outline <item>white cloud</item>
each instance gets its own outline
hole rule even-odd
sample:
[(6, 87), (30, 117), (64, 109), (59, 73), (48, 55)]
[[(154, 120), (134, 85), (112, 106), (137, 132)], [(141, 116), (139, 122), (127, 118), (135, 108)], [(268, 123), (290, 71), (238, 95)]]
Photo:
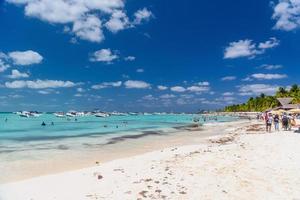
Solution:
[(159, 85), (156, 87), (160, 90), (167, 90), (169, 88), (167, 86)]
[(93, 42), (100, 42), (104, 40), (104, 37), (103, 32), (101, 28), (101, 22), (99, 18), (93, 15), (89, 15), (84, 18), (81, 18), (75, 21), (73, 25), (72, 31), (73, 31), (75, 35), (84, 40), (87, 40)]
[(279, 40), (277, 40), (277, 39), (273, 37), (268, 40), (264, 42), (262, 42), (258, 44), (254, 43), (253, 41), (248, 39), (244, 40), (240, 40), (236, 42), (231, 42), (228, 47), (226, 47), (224, 54), (224, 58), (227, 59), (232, 59), (242, 57), (246, 57), (253, 58), (258, 55), (261, 54), (265, 53), (266, 50), (269, 49), (273, 48), (279, 45)]
[(136, 24), (140, 24), (144, 21), (146, 21), (150, 19), (152, 16), (153, 18), (153, 16), (152, 12), (147, 9), (148, 8), (145, 8), (141, 9), (135, 12), (137, 13), (134, 14), (135, 18), (133, 23)]
[(125, 87), (129, 89), (147, 89), (151, 88), (151, 85), (148, 83), (143, 81), (133, 80), (129, 80), (125, 82), (124, 83)]
[(173, 86), (175, 87), (171, 87), (170, 90), (174, 92), (185, 92), (186, 90), (184, 87), (180, 86)]
[(175, 98), (176, 96), (172, 94), (163, 94), (165, 95), (161, 95), (160, 98), (162, 99), (166, 99)]
[(237, 87), (239, 87), (239, 91), (241, 96), (256, 95), (260, 95), (258, 94), (264, 93), (269, 95), (273, 95), (276, 91), (278, 88), (279, 87), (275, 85), (261, 84), (249, 84), (247, 85), (242, 85)]
[(153, 97), (153, 95), (147, 95), (145, 96), (141, 99), (151, 101), (156, 99), (157, 98)]
[(38, 63), (42, 62), (43, 58), (39, 53), (31, 50), (26, 50), (28, 51), (17, 51), (11, 52), (7, 55), (14, 61), (12, 62), (16, 65), (23, 65), (40, 64)]
[(113, 60), (118, 59), (118, 55), (113, 53), (110, 49), (103, 49), (99, 50), (93, 53), (92, 58), (91, 56), (90, 61), (97, 62), (102, 62), (111, 63)]
[(134, 61), (136, 58), (133, 56), (128, 56), (123, 59), (126, 61)]
[(85, 89), (81, 88), (77, 88), (77, 90), (76, 88), (77, 92), (81, 93), (85, 92)]
[(259, 43), (258, 48), (263, 50), (264, 49), (268, 49), (273, 48), (279, 45), (280, 42), (274, 37), (272, 37), (267, 41)]
[(21, 80), (9, 82), (5, 82), (5, 87), (14, 89), (19, 88), (25, 88), (36, 89), (55, 88), (67, 88), (76, 86), (76, 84), (70, 81), (49, 80), (39, 80), (39, 79), (35, 81), (27, 81)]
[(199, 82), (198, 85), (201, 86), (209, 86), (211, 84), (209, 82), (205, 81), (203, 82)]
[(251, 77), (257, 79), (261, 80), (265, 80), (280, 79), (287, 78), (287, 75), (285, 74), (266, 74), (258, 73), (256, 74), (252, 74)]
[(281, 65), (269, 65), (266, 64), (262, 65), (258, 68), (262, 68), (268, 70), (273, 70), (283, 68), (283, 66)]
[(102, 22), (104, 22), (104, 26), (111, 32), (115, 33), (124, 29), (133, 27), (138, 24), (150, 19), (153, 13), (146, 8), (138, 10), (134, 15), (134, 19), (131, 23), (125, 12), (125, 0), (6, 0), (6, 1), (20, 6), (24, 6), (25, 14), (27, 16), (39, 19), (52, 24), (61, 24), (65, 26), (73, 26), (72, 30), (66, 32), (74, 34), (81, 39), (93, 42), (100, 42), (104, 40)]
[(221, 95), (226, 96), (231, 96), (235, 94), (232, 92), (226, 92)]
[(46, 95), (56, 93), (54, 94), (59, 94), (59, 91), (57, 91), (53, 89), (44, 89), (46, 90), (42, 90), (36, 91), (40, 94)]
[(140, 68), (136, 70), (136, 72), (141, 73), (145, 72), (144, 71), (144, 69)]
[(6, 77), (13, 79), (23, 78), (27, 78), (30, 76), (26, 73), (22, 73), (15, 69), (11, 71), (11, 75), (9, 75)]
[(115, 82), (104, 82), (100, 84), (96, 85), (94, 85), (93, 84), (92, 89), (101, 89), (113, 87), (119, 87), (123, 84), (122, 83), (121, 81), (117, 81)]
[(187, 90), (191, 92), (206, 92), (210, 90), (210, 88), (209, 87), (201, 86), (191, 86), (186, 89)]
[(76, 97), (82, 97), (83, 95), (79, 93), (77, 93), (73, 96)]
[(231, 81), (236, 79), (236, 76), (226, 76), (220, 79), (223, 81)]
[(7, 64), (5, 60), (6, 56), (5, 54), (0, 52), (0, 72), (3, 72), (7, 70), (10, 66), (11, 65)]
[(124, 29), (125, 29), (130, 26), (130, 24), (129, 20), (127, 16), (124, 12), (119, 10), (115, 10), (111, 16), (110, 20), (105, 23), (105, 27), (109, 30), (114, 33), (116, 33)]
[(279, 0), (278, 4), (274, 7), (274, 12), (272, 18), (278, 21), (275, 23), (274, 29), (289, 31), (294, 30), (300, 27), (300, 1), (298, 0)]

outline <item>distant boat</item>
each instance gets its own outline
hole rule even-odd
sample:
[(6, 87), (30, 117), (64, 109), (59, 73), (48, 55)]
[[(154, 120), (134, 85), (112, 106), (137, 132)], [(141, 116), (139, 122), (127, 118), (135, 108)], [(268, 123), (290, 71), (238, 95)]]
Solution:
[(30, 116), (30, 112), (26, 111), (23, 111), (19, 113), (19, 116), (22, 117), (29, 118)]
[(119, 112), (113, 111), (115, 112), (111, 112), (110, 115), (119, 116), (125, 116), (128, 114)]
[(95, 113), (94, 116), (97, 117), (108, 117), (109, 115), (110, 114), (99, 112), (97, 113)]
[(29, 118), (30, 117), (38, 117), (42, 114), (36, 111), (29, 111), (31, 112), (27, 111), (19, 111), (14, 114), (16, 114), (20, 116), (21, 117)]
[(68, 117), (75, 117), (76, 116), (76, 112), (67, 112), (66, 115)]
[(62, 112), (58, 112), (54, 113), (55, 116), (59, 118), (64, 118), (65, 116), (66, 115)]
[(43, 114), (36, 111), (30, 111), (29, 114), (31, 117), (38, 117), (42, 115)]
[(127, 114), (132, 115), (138, 115), (138, 113), (134, 112), (130, 112)]

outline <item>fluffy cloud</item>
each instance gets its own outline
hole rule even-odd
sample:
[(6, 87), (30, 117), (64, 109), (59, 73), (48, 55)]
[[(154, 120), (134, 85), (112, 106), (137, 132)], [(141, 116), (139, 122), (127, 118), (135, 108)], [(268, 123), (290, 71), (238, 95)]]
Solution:
[(185, 92), (186, 90), (184, 87), (180, 86), (173, 86), (175, 87), (171, 87), (170, 90), (174, 92)]
[(236, 79), (236, 77), (234, 76), (226, 76), (220, 79), (223, 81), (231, 81)]
[(147, 89), (151, 88), (151, 85), (148, 83), (143, 81), (133, 80), (129, 80), (125, 82), (124, 83), (125, 87), (129, 89)]
[(226, 92), (221, 95), (226, 96), (231, 96), (235, 94), (232, 92)]
[(287, 75), (285, 74), (266, 74), (258, 73), (256, 74), (252, 74), (251, 77), (255, 79), (264, 80), (280, 79), (288, 78), (287, 77)]
[(113, 53), (110, 49), (103, 49), (99, 50), (93, 53), (92, 58), (91, 56), (90, 61), (97, 62), (102, 62), (111, 63), (113, 60), (118, 59), (118, 55)]
[(7, 59), (7, 57), (4, 53), (0, 52), (0, 72), (3, 72), (7, 70), (10, 66), (6, 61)]
[(274, 27), (276, 29), (287, 31), (290, 31), (296, 29), (300, 27), (300, 1), (298, 0), (279, 0), (278, 4), (274, 6), (274, 12), (272, 18), (276, 20), (278, 20), (277, 21)]
[(210, 88), (209, 87), (199, 86), (189, 86), (191, 87), (187, 87), (186, 91), (187, 90), (191, 92), (206, 92), (210, 90)]
[(140, 68), (136, 70), (136, 72), (141, 73), (145, 72), (144, 71), (144, 69)]
[(13, 79), (23, 78), (27, 78), (30, 76), (26, 73), (22, 73), (15, 69), (11, 71), (11, 75), (9, 75), (6, 77)]
[(167, 90), (169, 88), (167, 86), (159, 85), (156, 87), (160, 90)]
[(49, 80), (41, 80), (31, 81), (17, 80), (19, 81), (5, 82), (5, 87), (14, 89), (23, 88), (37, 89), (54, 88), (67, 88), (76, 86), (76, 84), (70, 81)]
[(81, 88), (80, 88), (75, 89), (78, 90), (76, 91), (80, 93), (85, 92), (85, 89)]
[(248, 39), (244, 40), (240, 40), (236, 42), (231, 42), (228, 47), (226, 47), (224, 54), (224, 58), (227, 59), (232, 59), (242, 57), (246, 57), (253, 58), (258, 55), (261, 54), (265, 53), (266, 50), (269, 49), (273, 48), (279, 45), (279, 41), (275, 38), (273, 37), (268, 40), (269, 41), (262, 42), (258, 44), (254, 43), (253, 41)]
[(121, 81), (116, 81), (118, 82), (104, 82), (100, 84), (96, 85), (94, 85), (93, 84), (92, 89), (101, 89), (113, 87), (119, 87), (123, 84), (122, 83)]
[(15, 65), (25, 65), (40, 64), (38, 63), (42, 62), (43, 58), (39, 53), (31, 50), (26, 50), (28, 51), (18, 51), (10, 52), (8, 55), (12, 60)]
[(125, 0), (6, 0), (7, 2), (24, 6), (26, 16), (33, 17), (52, 24), (61, 24), (67, 26), (73, 26), (72, 30), (70, 30), (70, 33), (75, 35), (81, 39), (93, 42), (100, 42), (104, 40), (102, 21), (105, 28), (114, 33), (141, 23), (151, 18), (152, 14), (147, 8), (139, 10), (134, 14), (134, 19), (131, 23), (125, 12)]
[(237, 87), (239, 87), (239, 91), (241, 96), (254, 95), (258, 95), (262, 93), (268, 94), (269, 95), (273, 95), (276, 91), (278, 88), (279, 87), (275, 85), (261, 84), (249, 84), (247, 85), (242, 85)]
[(209, 82), (205, 81), (204, 82), (200, 82), (196, 85), (203, 86), (209, 86), (211, 84)]
[(140, 24), (144, 21), (145, 21), (149, 20), (152, 16), (153, 18), (153, 16), (152, 12), (147, 9), (148, 8), (144, 8), (139, 10), (133, 15), (135, 16), (134, 23), (135, 24)]
[(175, 98), (176, 96), (172, 94), (163, 94), (165, 95), (161, 95), (160, 98), (162, 99), (166, 99)]
[(89, 15), (84, 18), (81, 18), (77, 20), (74, 22), (72, 30), (75, 35), (84, 40), (88, 40), (92, 42), (100, 42), (105, 39), (101, 28), (101, 22), (99, 18), (93, 15)]
[(116, 11), (115, 10), (111, 16), (110, 20), (105, 23), (105, 27), (109, 30), (114, 33), (116, 33), (124, 29), (125, 29), (130, 26), (130, 24), (129, 20), (127, 16), (123, 11), (117, 10)]

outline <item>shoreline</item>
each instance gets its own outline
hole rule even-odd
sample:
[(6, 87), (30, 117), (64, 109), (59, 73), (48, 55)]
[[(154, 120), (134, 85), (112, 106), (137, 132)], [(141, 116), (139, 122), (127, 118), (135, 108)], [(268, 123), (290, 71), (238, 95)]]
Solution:
[[(187, 145), (206, 142), (206, 137), (228, 133), (225, 131), (218, 132), (217, 129), (223, 129), (220, 127), (234, 126), (235, 124), (248, 123), (246, 120), (239, 120), (231, 122), (219, 122), (217, 128), (212, 124), (208, 124), (204, 125), (199, 128), (188, 128), (172, 129), (168, 128), (159, 130), (164, 132), (158, 135), (147, 134), (142, 137), (128, 134), (123, 136), (117, 137), (117, 139), (112, 140), (105, 145), (100, 145), (94, 144), (94, 146), (88, 146), (84, 149), (75, 150), (63, 149), (55, 152), (55, 155), (50, 149), (51, 157), (49, 160), (49, 153), (47, 150), (41, 151), (39, 155), (33, 160), (20, 160), (12, 161), (1, 166), (0, 167), (1, 171), (6, 175), (0, 178), (0, 184), (8, 183), (45, 175), (58, 173), (95, 166), (96, 163), (105, 163), (117, 159), (129, 157), (169, 147), (176, 146)], [(125, 136), (127, 139), (121, 138)], [(26, 154), (30, 154), (30, 150), (29, 152)]]

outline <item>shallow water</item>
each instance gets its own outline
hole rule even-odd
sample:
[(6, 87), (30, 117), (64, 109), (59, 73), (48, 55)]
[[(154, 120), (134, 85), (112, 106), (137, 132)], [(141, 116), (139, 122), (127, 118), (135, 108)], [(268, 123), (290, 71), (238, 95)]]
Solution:
[[(13, 156), (15, 152), (22, 152), (29, 151), (34, 154), (33, 152), (53, 149), (56, 150), (63, 150), (98, 147), (102, 145), (114, 143), (128, 139), (132, 139), (144, 136), (159, 134), (164, 134), (163, 132), (159, 132), (159, 130), (188, 125), (193, 122), (193, 118), (196, 117), (200, 119), (200, 123), (204, 123), (204, 119), (201, 115), (178, 114), (154, 115), (139, 115), (117, 116), (112, 116), (104, 118), (98, 118), (94, 116), (87, 116), (72, 118), (58, 118), (52, 114), (43, 114), (38, 117), (24, 118), (12, 113), (0, 113), (0, 154), (3, 162), (3, 155), (7, 159), (19, 159), (20, 157)], [(218, 116), (216, 121), (216, 118), (207, 119), (205, 123), (231, 121), (235, 118), (222, 116)], [(41, 126), (42, 121), (46, 123), (46, 126)]]

